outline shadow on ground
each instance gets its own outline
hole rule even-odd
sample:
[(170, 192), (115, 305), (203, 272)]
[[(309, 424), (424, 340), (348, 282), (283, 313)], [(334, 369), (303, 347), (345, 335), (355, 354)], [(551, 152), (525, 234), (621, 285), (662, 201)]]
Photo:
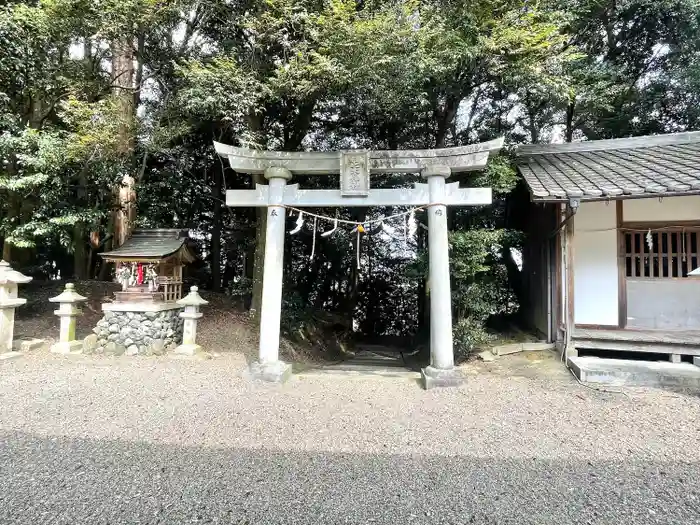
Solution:
[(619, 461), (547, 461), (531, 458), (504, 460), (416, 455), (404, 456), (370, 454), (277, 452), (260, 450), (196, 448), (105, 440), (47, 438), (19, 433), (0, 434), (0, 523), (105, 524), (165, 524), (198, 523), (254, 524), (353, 523), (543, 524), (593, 523), (598, 524), (647, 523), (700, 524), (700, 494), (698, 465), (693, 463)]

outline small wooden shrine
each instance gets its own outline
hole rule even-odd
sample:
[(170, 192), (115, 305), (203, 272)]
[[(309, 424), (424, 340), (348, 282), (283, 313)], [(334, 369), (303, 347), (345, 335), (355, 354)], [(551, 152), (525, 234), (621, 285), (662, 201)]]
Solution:
[(170, 229), (155, 229), (151, 230), (135, 230), (122, 246), (112, 251), (101, 254), (103, 260), (116, 263), (116, 281), (122, 285), (122, 291), (115, 293), (116, 302), (173, 302), (182, 298), (183, 266), (194, 261), (196, 257), (190, 248), (188, 230)]

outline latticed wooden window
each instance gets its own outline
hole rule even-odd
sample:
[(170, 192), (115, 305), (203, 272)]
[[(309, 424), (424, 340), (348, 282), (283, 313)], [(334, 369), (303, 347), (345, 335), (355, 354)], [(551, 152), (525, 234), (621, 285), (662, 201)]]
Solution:
[(625, 267), (627, 277), (650, 278), (673, 278), (686, 277), (689, 272), (698, 267), (698, 235), (700, 228), (670, 229), (648, 232), (638, 231), (624, 232)]

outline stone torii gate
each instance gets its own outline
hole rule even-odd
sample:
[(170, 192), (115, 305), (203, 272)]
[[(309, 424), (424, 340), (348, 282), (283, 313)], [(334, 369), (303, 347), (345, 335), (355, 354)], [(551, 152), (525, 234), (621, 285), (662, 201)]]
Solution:
[[(291, 367), (279, 360), (279, 347), (286, 206), (298, 208), (313, 207), (428, 206), (428, 230), (430, 305), (430, 365), (421, 371), (425, 388), (458, 385), (464, 378), (454, 369), (451, 302), (446, 205), (486, 205), (492, 202), (491, 188), (460, 189), (457, 183), (446, 184), (445, 180), (453, 173), (484, 169), (490, 154), (498, 152), (504, 143), (502, 139), (461, 147), (430, 150), (383, 151), (289, 152), (260, 151), (214, 143), (217, 153), (228, 160), (233, 171), (249, 174), (264, 174), (269, 185), (258, 185), (252, 190), (227, 190), (226, 206), (268, 207), (260, 321), (259, 360), (249, 367), (251, 377), (280, 383), (290, 377)], [(413, 188), (389, 189), (370, 189), (370, 173), (420, 173), (427, 183), (416, 183)], [(296, 184), (287, 185), (294, 173), (308, 175), (340, 175), (340, 190), (303, 190)]]

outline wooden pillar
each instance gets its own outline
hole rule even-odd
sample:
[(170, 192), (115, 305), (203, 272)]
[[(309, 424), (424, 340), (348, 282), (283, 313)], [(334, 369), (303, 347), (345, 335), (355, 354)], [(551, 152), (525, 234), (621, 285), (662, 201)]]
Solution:
[[(554, 249), (555, 253), (554, 260), (554, 288), (552, 314), (553, 318), (552, 325), (554, 340), (558, 348), (563, 349), (564, 334), (563, 333), (563, 291), (563, 232), (558, 230), (554, 236)], [(563, 207), (559, 204), (555, 204), (555, 228), (559, 228), (560, 224), (563, 219)]]
[(564, 350), (566, 357), (574, 357), (578, 355), (573, 343), (573, 335), (575, 328), (575, 307), (574, 296), (575, 292), (574, 275), (575, 249), (574, 251), (575, 228), (574, 222), (575, 218), (574, 214), (579, 204), (573, 209), (570, 202), (565, 208), (564, 220), (566, 221), (563, 233), (564, 243), (563, 259), (564, 257), (564, 274), (563, 278), (564, 282), (565, 297), (563, 317), (564, 323)]
[[(626, 278), (626, 254), (625, 235), (622, 229), (623, 217), (623, 201), (617, 199), (616, 204), (616, 227), (617, 239), (618, 261), (618, 328), (625, 328), (627, 321), (627, 301)], [(631, 263), (634, 264), (634, 259)]]

